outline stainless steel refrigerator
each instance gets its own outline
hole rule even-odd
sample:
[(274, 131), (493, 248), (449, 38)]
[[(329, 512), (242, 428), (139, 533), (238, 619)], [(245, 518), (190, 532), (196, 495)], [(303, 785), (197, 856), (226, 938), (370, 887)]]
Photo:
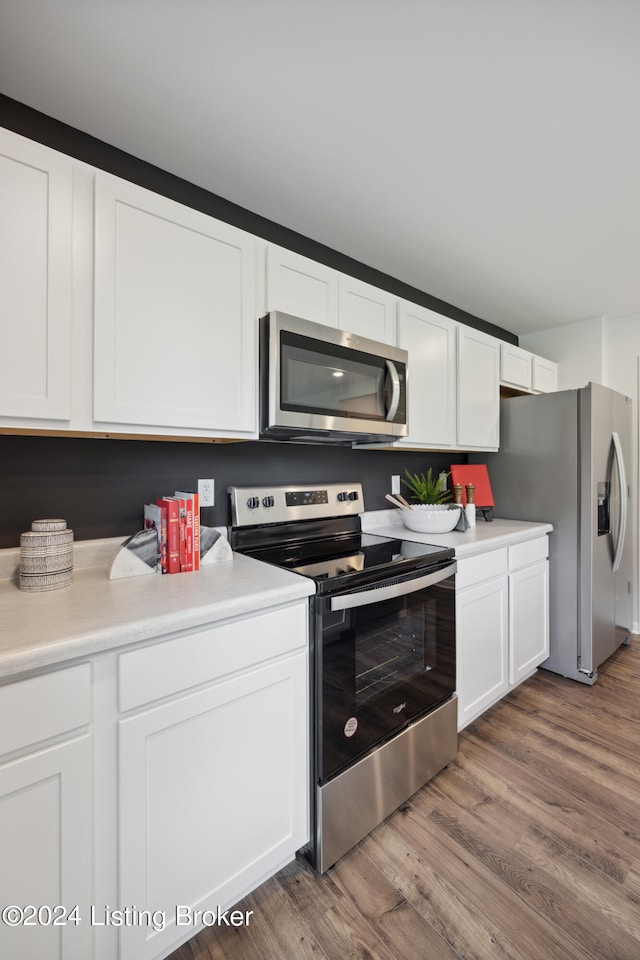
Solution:
[(550, 536), (550, 656), (541, 667), (588, 684), (596, 682), (598, 666), (629, 638), (632, 624), (630, 498), (631, 399), (593, 382), (581, 389), (501, 400), (500, 453), (482, 457), (487, 464), (498, 517), (552, 522), (554, 529)]

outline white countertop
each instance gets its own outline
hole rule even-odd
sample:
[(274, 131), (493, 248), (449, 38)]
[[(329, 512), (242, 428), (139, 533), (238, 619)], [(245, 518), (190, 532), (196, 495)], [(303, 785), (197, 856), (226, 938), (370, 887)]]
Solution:
[(444, 547), (454, 547), (457, 559), (542, 536), (552, 531), (553, 527), (548, 523), (498, 519), (488, 522), (479, 517), (475, 525), (464, 532), (455, 531), (445, 534), (416, 533), (406, 528), (402, 522), (399, 509), (393, 508), (388, 510), (366, 512), (362, 517), (362, 527), (366, 532), (413, 542), (426, 543)]
[[(14, 578), (19, 561), (19, 548), (0, 551), (0, 678), (180, 631), (238, 616), (310, 596), (315, 592), (312, 580), (235, 553), (232, 561), (204, 567), (199, 572), (165, 576), (154, 575), (109, 581), (107, 572), (122, 539), (80, 542), (74, 546), (74, 573), (72, 585), (45, 593), (23, 593)], [(407, 541), (454, 548), (456, 557), (461, 558), (544, 535), (552, 531), (552, 524), (496, 519), (490, 523), (480, 519), (469, 531), (435, 534), (414, 533), (403, 526), (398, 509), (367, 512), (361, 517), (364, 531)]]
[[(313, 581), (235, 553), (232, 561), (208, 565), (197, 572), (165, 576), (155, 575), (109, 580), (107, 574), (112, 558), (122, 542), (120, 538), (113, 541), (91, 541), (77, 544), (74, 553), (74, 574), (72, 584), (61, 589), (42, 593), (24, 593), (14, 579), (0, 579), (0, 677), (50, 665), (236, 616), (249, 615), (263, 609), (309, 596), (315, 592)], [(0, 551), (0, 577), (11, 577), (19, 560), (19, 549)]]

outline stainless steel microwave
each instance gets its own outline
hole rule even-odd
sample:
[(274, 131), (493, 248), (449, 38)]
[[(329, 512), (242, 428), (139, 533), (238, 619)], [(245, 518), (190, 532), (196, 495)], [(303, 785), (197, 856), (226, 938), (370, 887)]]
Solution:
[(330, 327), (274, 311), (260, 320), (260, 436), (265, 439), (318, 443), (390, 442), (407, 434), (407, 351)]

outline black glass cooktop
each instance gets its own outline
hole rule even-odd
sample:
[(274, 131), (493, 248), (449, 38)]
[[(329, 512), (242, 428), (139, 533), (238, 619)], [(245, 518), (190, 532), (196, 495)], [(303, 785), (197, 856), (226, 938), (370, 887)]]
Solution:
[(453, 549), (432, 545), (383, 537), (367, 533), (358, 532), (349, 534), (299, 542), (274, 543), (241, 550), (254, 558), (277, 565), (313, 579), (317, 583), (318, 593), (329, 589), (357, 586), (431, 566), (454, 556)]

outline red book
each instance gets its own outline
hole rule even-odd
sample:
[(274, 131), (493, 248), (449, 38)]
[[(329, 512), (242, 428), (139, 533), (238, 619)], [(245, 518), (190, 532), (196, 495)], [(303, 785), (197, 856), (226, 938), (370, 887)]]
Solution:
[(192, 493), (180, 491), (175, 491), (176, 498), (184, 499), (186, 506), (186, 521), (187, 554), (190, 559), (190, 566), (186, 569), (193, 570), (199, 570), (200, 564), (200, 557), (199, 534), (200, 530), (199, 515), (199, 497), (197, 493)]
[(199, 493), (193, 493), (193, 536), (194, 558), (194, 570), (200, 570), (200, 521), (199, 498)]
[(167, 511), (167, 573), (180, 573), (180, 533), (179, 510), (179, 501), (174, 498), (166, 497), (157, 501), (158, 505), (166, 505)]
[[(193, 562), (193, 494), (176, 490), (175, 495), (180, 501), (180, 518), (184, 517), (184, 555), (180, 563), (180, 569), (186, 572), (189, 572), (194, 569)], [(183, 529), (181, 526), (181, 534)]]

